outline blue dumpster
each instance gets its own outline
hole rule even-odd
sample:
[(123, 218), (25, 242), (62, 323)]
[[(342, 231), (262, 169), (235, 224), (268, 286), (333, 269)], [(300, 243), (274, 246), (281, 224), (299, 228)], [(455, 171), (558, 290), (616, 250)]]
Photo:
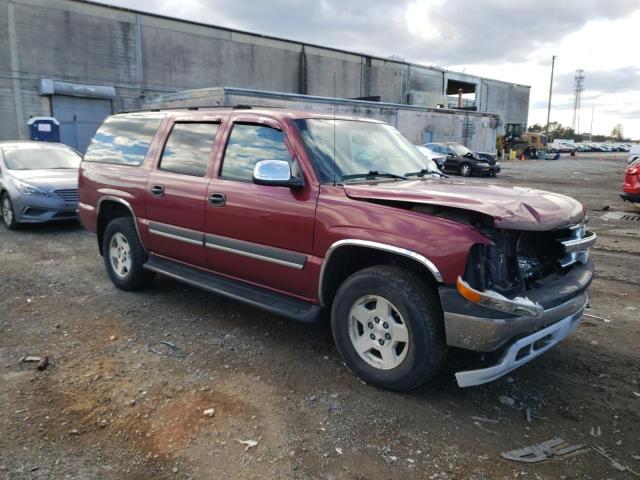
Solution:
[(60, 125), (58, 120), (53, 117), (33, 117), (28, 120), (27, 124), (29, 127), (30, 133), (30, 137), (32, 140), (49, 142), (60, 142)]

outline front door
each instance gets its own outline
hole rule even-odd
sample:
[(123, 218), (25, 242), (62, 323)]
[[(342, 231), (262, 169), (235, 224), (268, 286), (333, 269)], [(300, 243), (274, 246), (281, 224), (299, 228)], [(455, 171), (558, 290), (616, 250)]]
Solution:
[(204, 249), (204, 218), (206, 193), (210, 179), (208, 175), (212, 161), (214, 141), (219, 129), (219, 122), (195, 121), (179, 121), (174, 123), (165, 143), (163, 151), (147, 181), (146, 202), (149, 235), (148, 248), (151, 252), (199, 267), (206, 267), (206, 257)]
[(244, 115), (232, 118), (228, 130), (227, 146), (217, 173), (212, 179), (208, 190), (206, 210), (206, 253), (210, 268), (216, 272), (304, 298), (312, 298), (311, 285), (305, 270), (308, 258), (312, 251), (315, 210), (318, 191), (307, 179), (303, 188), (296, 188), (265, 186), (252, 183), (253, 168), (258, 161), (271, 159), (288, 161), (295, 175), (303, 175), (285, 134), (278, 124), (264, 119), (255, 119), (256, 123), (251, 123), (252, 117)]

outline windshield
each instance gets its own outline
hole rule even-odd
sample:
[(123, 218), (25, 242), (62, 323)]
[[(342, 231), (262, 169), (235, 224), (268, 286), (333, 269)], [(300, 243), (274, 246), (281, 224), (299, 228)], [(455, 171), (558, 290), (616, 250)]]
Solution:
[(448, 144), (449, 146), (454, 152), (457, 156), (464, 156), (468, 154), (473, 153), (468, 148), (460, 144), (454, 143), (450, 143), (452, 144)]
[(3, 150), (6, 167), (11, 170), (27, 170), (50, 169), (77, 169), (80, 164), (81, 158), (79, 154), (70, 149), (58, 147), (47, 148), (39, 147), (20, 147), (18, 148), (6, 148)]
[(416, 149), (425, 157), (426, 161), (426, 169), (430, 171), (438, 172), (439, 170), (435, 161), (430, 157), (435, 156), (433, 152), (426, 147), (422, 146), (416, 146)]
[[(328, 183), (348, 181), (358, 181), (345, 177), (373, 172), (385, 173), (387, 178), (394, 176), (402, 176), (409, 172), (419, 171), (428, 167), (429, 162), (417, 151), (415, 147), (394, 128), (385, 124), (361, 121), (324, 119), (303, 119), (294, 121), (310, 153), (315, 171), (321, 183)], [(333, 161), (335, 149), (335, 167)]]

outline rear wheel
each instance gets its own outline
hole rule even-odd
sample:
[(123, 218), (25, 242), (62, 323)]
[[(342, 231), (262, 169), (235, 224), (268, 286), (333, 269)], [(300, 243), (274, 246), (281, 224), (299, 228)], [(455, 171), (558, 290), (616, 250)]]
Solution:
[(120, 217), (111, 221), (106, 227), (103, 240), (103, 254), (106, 269), (111, 280), (118, 288), (125, 290), (136, 290), (144, 288), (150, 284), (154, 276), (152, 272), (143, 269), (143, 265), (147, 259), (147, 255), (139, 239), (133, 219), (129, 217)]
[(467, 177), (471, 176), (472, 172), (472, 168), (470, 164), (468, 163), (462, 163), (460, 167), (459, 171), (461, 175)]
[(4, 192), (0, 200), (0, 208), (2, 215), (3, 222), (9, 230), (13, 230), (18, 227), (18, 223), (16, 220), (11, 200), (8, 194)]
[(432, 288), (413, 272), (394, 266), (376, 266), (359, 271), (349, 277), (338, 290), (333, 305), (331, 322), (336, 345), (348, 368), (364, 381), (382, 388), (400, 391), (416, 388), (431, 379), (439, 370), (446, 352), (441, 308)]

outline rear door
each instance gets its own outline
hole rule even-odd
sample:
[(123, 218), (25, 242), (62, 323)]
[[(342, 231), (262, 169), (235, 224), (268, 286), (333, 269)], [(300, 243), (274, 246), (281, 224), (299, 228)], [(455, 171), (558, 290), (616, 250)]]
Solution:
[(163, 150), (156, 162), (147, 182), (146, 203), (149, 237), (148, 248), (152, 253), (200, 267), (206, 267), (206, 257), (204, 249), (204, 223), (205, 200), (211, 172), (215, 141), (220, 129), (220, 117), (202, 117), (192, 118), (186, 117), (174, 120), (165, 141)]
[[(294, 153), (290, 137), (294, 131), (285, 132), (282, 125), (272, 120), (245, 115), (235, 115), (229, 121), (225, 152), (220, 152), (220, 159), (216, 168), (216, 174), (209, 185), (206, 209), (206, 250), (208, 265), (216, 272), (304, 298), (311, 297), (309, 277), (306, 273), (307, 261), (313, 249), (313, 236), (315, 212), (318, 188), (300, 169), (300, 164)], [(258, 161), (267, 159), (285, 160), (289, 162), (294, 173), (305, 177), (305, 186), (301, 188), (280, 187), (257, 185), (252, 182), (253, 168)]]

